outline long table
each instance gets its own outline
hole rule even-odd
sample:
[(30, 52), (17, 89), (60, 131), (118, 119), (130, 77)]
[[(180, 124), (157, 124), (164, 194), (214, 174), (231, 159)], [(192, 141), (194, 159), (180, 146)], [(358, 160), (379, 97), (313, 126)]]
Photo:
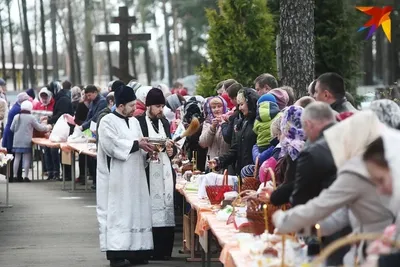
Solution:
[[(76, 189), (75, 184), (75, 176), (76, 172), (75, 163), (76, 162), (75, 157), (75, 152), (85, 155), (85, 191), (87, 191), (87, 176), (88, 178), (87, 171), (87, 156), (93, 157), (97, 157), (97, 153), (90, 150), (88, 144), (89, 143), (68, 143), (64, 142), (60, 143), (50, 141), (49, 139), (43, 138), (33, 138), (32, 140), (33, 144), (37, 146), (41, 146), (51, 148), (60, 148), (62, 151), (71, 153), (71, 190), (73, 191)], [(63, 177), (62, 190), (65, 190), (65, 164), (63, 164)], [(39, 179), (39, 163), (37, 160), (37, 179)], [(32, 167), (32, 179), (34, 179), (34, 171)], [(42, 180), (44, 178), (42, 172)]]

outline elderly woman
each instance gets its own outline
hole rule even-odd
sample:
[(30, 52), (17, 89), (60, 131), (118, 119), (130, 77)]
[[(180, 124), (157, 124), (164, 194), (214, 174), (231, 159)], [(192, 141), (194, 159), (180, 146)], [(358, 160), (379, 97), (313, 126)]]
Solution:
[(71, 101), (74, 115), (77, 109), (81, 99), (82, 89), (80, 87), (76, 86), (74, 86), (71, 90)]
[[(310, 227), (318, 222), (321, 226), (321, 233), (325, 236), (330, 235), (342, 229), (350, 224), (354, 233), (381, 233), (386, 227), (394, 222), (396, 216), (388, 207), (388, 199), (378, 195), (365, 166), (362, 160), (361, 156), (366, 147), (380, 135), (384, 126), (372, 111), (362, 111), (325, 131), (324, 135), (328, 144), (338, 170), (337, 178), (334, 183), (317, 197), (286, 212), (279, 211), (273, 215), (273, 220), (279, 232), (286, 233), (300, 230), (305, 227)], [(353, 265), (355, 254), (362, 262), (364, 258), (363, 245), (354, 248), (345, 256), (344, 263)]]
[[(11, 125), (15, 116), (20, 113), (21, 109), (21, 103), (25, 101), (30, 99), (29, 95), (24, 92), (17, 95), (17, 100), (15, 104), (13, 105), (8, 114), (8, 118), (7, 123), (4, 130), (3, 138), (2, 142), (2, 146), (8, 150), (6, 151), (12, 151), (14, 136), (14, 134), (11, 130)], [(18, 169), (18, 178), (22, 178), (22, 167)], [(10, 177), (14, 177), (13, 168), (10, 168)], [(13, 161), (11, 164), (13, 165)]]

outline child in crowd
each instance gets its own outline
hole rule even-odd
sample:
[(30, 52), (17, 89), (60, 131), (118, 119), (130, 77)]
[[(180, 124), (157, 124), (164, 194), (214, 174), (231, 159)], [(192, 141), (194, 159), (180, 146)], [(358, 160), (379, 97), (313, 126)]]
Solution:
[(272, 94), (267, 93), (267, 94), (262, 95), (259, 99), (257, 103), (257, 115), (256, 120), (254, 124), (253, 130), (257, 136), (257, 142), (256, 144), (260, 154), (269, 147), (272, 139), (271, 132), (271, 125), (272, 121), (279, 112), (280, 111), (275, 98)]
[[(31, 113), (33, 106), (30, 101), (27, 100), (21, 103), (21, 110), (20, 114), (16, 115), (13, 120), (11, 127), (11, 131), (14, 132), (13, 149), (14, 154), (15, 152), (15, 157), (13, 166), (14, 174), (18, 173), (17, 172), (22, 157), (23, 159), (23, 168), (25, 171), (25, 179), (20, 178), (19, 182), (30, 182), (28, 176), (31, 160), (32, 149), (32, 145), (33, 129), (43, 132), (47, 132), (51, 130), (51, 125), (43, 125), (39, 123), (36, 119)], [(10, 178), (10, 182), (12, 182), (13, 178)]]

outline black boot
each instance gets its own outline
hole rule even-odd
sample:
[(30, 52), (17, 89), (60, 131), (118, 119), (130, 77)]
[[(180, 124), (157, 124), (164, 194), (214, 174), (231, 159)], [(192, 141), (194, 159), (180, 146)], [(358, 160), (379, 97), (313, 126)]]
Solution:
[(17, 182), (24, 182), (24, 179), (22, 177), (18, 177), (17, 180)]
[(124, 260), (110, 260), (110, 267), (126, 267), (130, 265), (130, 263), (128, 261)]
[(31, 182), (31, 180), (27, 177), (25, 177), (24, 180), (24, 182)]

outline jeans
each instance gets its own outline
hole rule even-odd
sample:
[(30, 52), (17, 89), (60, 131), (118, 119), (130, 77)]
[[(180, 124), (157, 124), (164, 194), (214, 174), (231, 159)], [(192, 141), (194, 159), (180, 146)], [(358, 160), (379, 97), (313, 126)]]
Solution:
[(87, 156), (87, 164), (89, 172), (92, 176), (93, 180), (93, 184), (96, 184), (96, 179), (97, 163), (97, 159), (92, 157)]
[(48, 173), (49, 177), (59, 177), (60, 175), (60, 158), (59, 149), (57, 148), (47, 148), (46, 146), (44, 155), (45, 157), (46, 169)]

